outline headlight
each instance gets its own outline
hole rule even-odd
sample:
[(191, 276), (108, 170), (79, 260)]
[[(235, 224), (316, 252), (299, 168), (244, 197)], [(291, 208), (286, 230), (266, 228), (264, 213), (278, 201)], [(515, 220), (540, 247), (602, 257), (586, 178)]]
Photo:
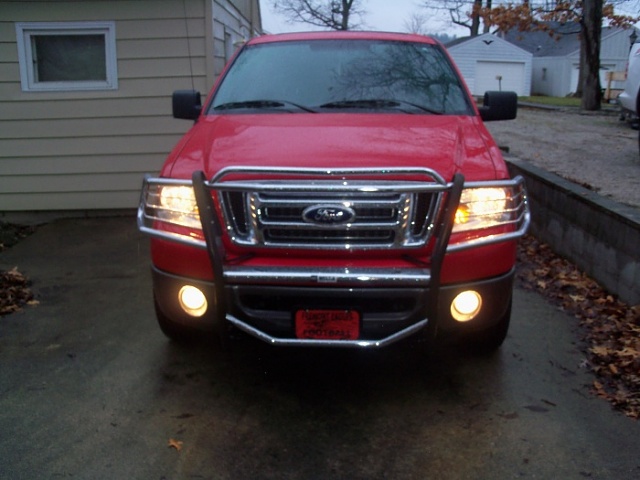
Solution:
[(511, 218), (511, 210), (509, 209), (510, 189), (498, 187), (487, 187), (483, 188), (475, 188), (463, 189), (459, 207), (456, 211), (453, 232), (460, 232), (497, 226), (510, 222)]
[(197, 213), (197, 206), (193, 189), (192, 187), (184, 186), (162, 186), (160, 189), (160, 203), (162, 207), (169, 210), (188, 214), (193, 213)]
[(186, 185), (149, 185), (149, 188), (146, 199), (146, 211), (159, 220), (191, 228), (200, 229), (201, 225), (193, 188)]

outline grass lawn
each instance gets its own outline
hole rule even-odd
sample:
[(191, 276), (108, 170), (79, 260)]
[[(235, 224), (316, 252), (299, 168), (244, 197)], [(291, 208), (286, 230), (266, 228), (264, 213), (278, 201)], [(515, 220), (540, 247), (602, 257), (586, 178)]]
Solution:
[(581, 103), (581, 99), (572, 97), (560, 97), (538, 96), (530, 96), (526, 97), (519, 97), (518, 100), (522, 102), (526, 102), (542, 104), (547, 105), (567, 107), (580, 107)]

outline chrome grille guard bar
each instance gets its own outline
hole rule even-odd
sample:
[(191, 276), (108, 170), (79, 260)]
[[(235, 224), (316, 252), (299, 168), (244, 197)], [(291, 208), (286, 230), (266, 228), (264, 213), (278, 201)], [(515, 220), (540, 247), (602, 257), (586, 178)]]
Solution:
[[(224, 318), (229, 322), (244, 331), (272, 344), (283, 345), (343, 347), (350, 347), (371, 348), (382, 347), (413, 334), (429, 326), (429, 320), (426, 318), (384, 339), (370, 340), (366, 339), (360, 340), (341, 342), (330, 340), (290, 339), (274, 338), (238, 319), (229, 313), (226, 304), (224, 266), (225, 253), (222, 238), (222, 228), (215, 212), (213, 198), (210, 194), (203, 171), (196, 171), (192, 177), (192, 181), (208, 252), (216, 281), (214, 282), (215, 310), (216, 318)], [(438, 311), (439, 291), (440, 283), (439, 276), (446, 252), (446, 248), (454, 222), (455, 212), (458, 207), (465, 178), (460, 174), (455, 174), (443, 213), (439, 217), (435, 226), (436, 245), (432, 255), (431, 283), (429, 287), (429, 302), (431, 306), (431, 311)], [(222, 337), (222, 325), (219, 332)]]
[[(429, 322), (427, 318), (384, 339), (341, 341), (306, 340), (271, 337), (230, 314), (226, 305), (225, 282), (240, 283), (249, 282), (253, 279), (265, 281), (272, 274), (288, 276), (291, 282), (299, 275), (308, 276), (308, 272), (285, 272), (280, 269), (244, 269), (240, 266), (224, 266), (225, 251), (222, 239), (223, 227), (217, 215), (211, 190), (256, 188), (256, 184), (274, 191), (285, 188), (291, 192), (291, 182), (276, 183), (272, 180), (260, 181), (230, 180), (226, 178), (235, 174), (257, 173), (266, 175), (273, 174), (274, 170), (266, 168), (230, 168), (222, 171), (209, 182), (202, 171), (193, 172), (192, 181), (160, 179), (146, 179), (144, 184), (193, 186), (205, 241), (198, 240), (171, 232), (155, 229), (146, 222), (163, 221), (148, 215), (144, 197), (138, 213), (138, 222), (141, 230), (154, 236), (207, 249), (216, 280), (214, 284), (216, 316), (255, 336), (272, 344), (283, 345), (335, 346), (374, 348), (383, 346), (428, 327)], [(367, 175), (376, 174), (409, 175), (427, 175), (434, 183), (390, 181), (386, 182), (375, 182), (377, 191), (398, 191), (399, 184), (404, 183), (403, 188), (407, 191), (428, 191), (447, 192), (446, 200), (434, 221), (435, 248), (432, 253), (430, 269), (414, 269), (407, 275), (399, 275), (392, 270), (387, 278), (382, 271), (366, 272), (372, 281), (369, 285), (374, 286), (380, 282), (385, 283), (392, 276), (398, 284), (409, 284), (420, 285), (429, 290), (430, 311), (437, 311), (440, 285), (441, 268), (446, 254), (468, 248), (517, 238), (523, 234), (529, 224), (529, 213), (526, 203), (526, 194), (522, 193), (522, 210), (517, 220), (519, 225), (516, 231), (487, 238), (481, 238), (450, 246), (449, 240), (463, 187), (495, 186), (518, 187), (525, 183), (521, 177), (506, 181), (465, 183), (462, 174), (456, 174), (451, 183), (447, 183), (436, 173), (428, 169), (387, 169), (374, 172), (370, 169), (347, 169), (337, 170), (295, 169), (291, 168), (276, 174), (297, 175), (328, 175), (339, 180), (342, 175)], [(363, 279), (354, 272), (318, 271), (315, 275), (330, 280), (335, 276), (339, 282), (359, 282)], [(355, 181), (348, 181), (346, 185), (334, 184), (338, 191), (353, 191)], [(317, 189), (317, 184), (309, 187), (301, 186), (300, 192)], [(367, 191), (366, 182), (362, 181), (357, 187)]]

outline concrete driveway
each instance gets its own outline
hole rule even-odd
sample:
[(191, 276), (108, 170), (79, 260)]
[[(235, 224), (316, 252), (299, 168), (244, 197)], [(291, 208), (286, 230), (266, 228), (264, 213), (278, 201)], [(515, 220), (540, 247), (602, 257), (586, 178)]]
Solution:
[(187, 348), (168, 343), (156, 326), (152, 309), (147, 239), (138, 234), (133, 217), (53, 221), (14, 248), (0, 254), (0, 270), (16, 267), (31, 278), (40, 304), (0, 319), (0, 478), (150, 479), (175, 478), (250, 479), (300, 478), (487, 479), (491, 478), (640, 479), (640, 424), (612, 410), (607, 402), (589, 394), (590, 374), (579, 366), (583, 363), (576, 321), (531, 292), (516, 290), (512, 331), (500, 352), (490, 357), (477, 357), (446, 350), (426, 359), (404, 343), (379, 352), (275, 349), (243, 336), (222, 353), (215, 345), (203, 344)]

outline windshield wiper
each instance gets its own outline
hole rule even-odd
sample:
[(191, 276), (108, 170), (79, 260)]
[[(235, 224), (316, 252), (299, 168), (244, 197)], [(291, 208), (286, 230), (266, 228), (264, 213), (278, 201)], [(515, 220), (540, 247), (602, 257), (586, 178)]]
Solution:
[(431, 109), (427, 107), (401, 100), (375, 99), (366, 99), (362, 100), (347, 100), (331, 102), (320, 105), (319, 108), (336, 109), (386, 109), (390, 108), (394, 109), (399, 107), (408, 106), (423, 112), (440, 115), (444, 112)]
[(312, 113), (317, 113), (316, 111), (308, 107), (297, 104), (292, 102), (280, 100), (248, 100), (246, 101), (229, 102), (217, 106), (212, 109), (216, 111), (240, 109), (276, 109), (289, 106), (295, 107), (296, 109)]

